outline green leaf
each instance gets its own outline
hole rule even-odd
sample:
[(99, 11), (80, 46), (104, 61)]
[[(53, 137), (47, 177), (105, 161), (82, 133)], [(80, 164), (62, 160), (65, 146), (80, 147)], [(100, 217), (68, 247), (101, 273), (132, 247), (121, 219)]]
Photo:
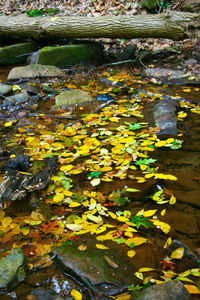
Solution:
[(141, 159), (135, 162), (135, 165), (139, 165), (143, 164), (148, 165), (155, 162), (156, 160), (157, 159), (148, 158), (144, 158), (146, 159)]
[(92, 172), (87, 176), (91, 178), (96, 177), (100, 177), (98, 176), (102, 173), (99, 171), (94, 171)]
[(137, 229), (141, 226), (148, 227), (146, 228), (150, 227), (153, 227), (153, 224), (149, 221), (148, 220), (148, 219), (142, 216), (135, 216), (131, 219), (131, 223), (135, 223), (137, 228)]
[(118, 243), (116, 244), (122, 244), (126, 242), (126, 238), (125, 240), (123, 237), (121, 237), (114, 240), (114, 241)]

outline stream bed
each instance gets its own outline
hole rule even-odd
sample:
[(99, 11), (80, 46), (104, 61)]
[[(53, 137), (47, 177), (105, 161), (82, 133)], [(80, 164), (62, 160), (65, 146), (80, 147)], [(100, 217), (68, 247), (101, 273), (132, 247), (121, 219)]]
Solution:
[[(0, 230), (0, 252), (4, 258), (14, 248), (21, 248), (27, 260), (26, 278), (15, 287), (0, 296), (2, 300), (19, 299), (35, 300), (46, 299), (81, 299), (77, 291), (86, 299), (110, 299), (111, 296), (126, 292), (128, 298), (133, 282), (132, 291), (137, 293), (141, 291), (143, 286), (149, 286), (162, 281), (179, 280), (186, 284), (182, 274), (188, 270), (197, 269), (197, 274), (190, 273), (190, 284), (199, 287), (200, 227), (200, 123), (199, 115), (200, 91), (199, 86), (186, 86), (163, 84), (154, 84), (149, 80), (140, 77), (140, 71), (114, 68), (103, 70), (94, 69), (74, 71), (62, 78), (21, 80), (11, 83), (14, 94), (25, 90), (31, 97), (28, 102), (5, 105), (5, 97), (1, 97), (0, 124), (1, 139), (0, 168), (0, 181), (4, 183), (5, 169), (11, 181), (18, 181), (17, 186), (7, 185), (8, 195), (2, 194), (0, 221), (10, 218), (9, 226), (2, 223)], [(55, 98), (60, 92), (77, 89), (84, 90), (95, 99), (91, 102), (83, 102), (53, 109)], [(1, 69), (0, 78), (4, 84), (9, 68)], [(8, 163), (22, 155), (22, 162)], [(200, 299), (198, 293), (192, 293), (191, 299)], [(57, 165), (51, 168), (51, 162), (55, 157)], [(31, 159), (26, 163), (23, 159), (24, 154)], [(26, 196), (22, 198), (18, 197), (18, 191)], [(142, 268), (150, 269), (142, 272)], [(48, 265), (42, 264), (49, 260)]]

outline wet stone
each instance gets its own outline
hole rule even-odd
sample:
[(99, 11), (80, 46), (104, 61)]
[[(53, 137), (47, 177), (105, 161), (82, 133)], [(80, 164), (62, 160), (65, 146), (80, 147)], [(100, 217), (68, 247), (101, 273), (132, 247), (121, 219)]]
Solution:
[(54, 292), (47, 289), (43, 287), (35, 289), (31, 293), (31, 295), (35, 297), (33, 298), (36, 300), (64, 300), (64, 298), (58, 295)]
[(177, 240), (173, 240), (173, 241), (166, 250), (166, 254), (169, 256), (170, 256), (172, 252), (176, 250), (177, 248), (184, 247), (184, 254), (182, 258), (179, 262), (179, 264), (176, 264), (176, 267), (178, 267), (178, 271), (181, 272), (185, 271), (186, 270), (194, 268), (198, 268), (198, 266), (199, 258), (190, 250), (188, 246)]
[(11, 96), (10, 96), (3, 101), (3, 105), (6, 106), (14, 105), (16, 103), (24, 103), (28, 102), (31, 98), (27, 92), (23, 93), (21, 93)]
[(25, 257), (21, 249), (17, 248), (18, 249), (13, 249), (11, 253), (6, 257), (2, 258), (0, 261), (0, 293), (5, 292), (8, 290), (10, 290), (16, 286), (25, 279), (26, 275), (25, 268)]
[(33, 64), (31, 65), (30, 65), (22, 67), (16, 67), (11, 70), (8, 76), (8, 80), (13, 80), (23, 78), (27, 78), (46, 77), (57, 77), (64, 76), (64, 74), (62, 70), (54, 66), (47, 65)]
[(158, 300), (156, 299), (163, 300), (175, 300), (179, 299), (184, 300), (190, 300), (191, 298), (190, 294), (187, 291), (182, 282), (174, 281), (165, 282), (167, 283), (152, 286), (143, 290), (143, 291), (136, 294), (131, 297), (131, 300)]
[(85, 91), (80, 90), (78, 89), (74, 89), (76, 90), (64, 91), (60, 93), (60, 94), (56, 96), (55, 101), (56, 99), (56, 106), (62, 106), (73, 105), (84, 102), (89, 102), (94, 100), (92, 96), (91, 96)]
[(0, 83), (0, 96), (3, 95), (5, 95), (11, 92), (12, 90), (11, 86), (9, 85), (4, 84)]
[[(139, 281), (134, 274), (140, 267), (148, 264), (152, 267), (156, 265), (154, 253), (151, 244), (144, 244), (136, 248), (136, 256), (130, 259), (127, 255), (127, 251), (131, 249), (124, 245), (117, 245), (117, 243), (112, 243), (110, 246), (108, 241), (103, 242), (104, 245), (109, 247), (109, 249), (103, 250), (96, 248), (96, 243), (101, 243), (101, 242), (91, 238), (89, 240), (81, 238), (72, 242), (71, 244), (58, 247), (51, 253), (57, 255), (54, 260), (57, 266), (61, 268), (66, 275), (70, 275), (85, 286), (93, 291), (99, 297), (102, 295), (106, 296), (115, 294), (120, 292), (127, 288), (130, 285)], [(86, 251), (81, 251), (77, 248), (84, 243), (87, 247)], [(106, 258), (109, 258), (114, 264), (109, 264)]]
[[(175, 84), (188, 85), (195, 84), (199, 84), (200, 80), (200, 79), (199, 75), (197, 78), (194, 74), (192, 75), (186, 75), (186, 73), (180, 70), (175, 69), (161, 68), (157, 67), (159, 68), (150, 68), (143, 70), (143, 75), (146, 77), (151, 78), (155, 78), (160, 80), (163, 82), (165, 82)], [(194, 77), (196, 78), (192, 80), (189, 78)]]

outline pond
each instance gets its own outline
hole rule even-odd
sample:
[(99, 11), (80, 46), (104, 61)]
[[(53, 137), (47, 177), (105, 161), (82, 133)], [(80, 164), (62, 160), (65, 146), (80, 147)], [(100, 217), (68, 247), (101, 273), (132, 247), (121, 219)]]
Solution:
[[(9, 82), (14, 94), (26, 91), (30, 96), (28, 102), (6, 105), (3, 101), (10, 96), (2, 97), (0, 116), (1, 146), (0, 158), (1, 174), (0, 174), (2, 198), (0, 216), (0, 239), (2, 256), (6, 257), (13, 248), (21, 248), (27, 259), (27, 274), (24, 280), (13, 289), (1, 295), (1, 299), (81, 299), (81, 293), (84, 299), (111, 299), (110, 296), (128, 292), (125, 299), (130, 299), (130, 291), (137, 292), (146, 287), (170, 280), (179, 280), (195, 289), (200, 286), (199, 274), (200, 238), (199, 234), (200, 224), (200, 125), (199, 113), (200, 90), (198, 86), (171, 85), (164, 83), (156, 84), (140, 76), (140, 70), (129, 68), (120, 69), (115, 68), (102, 69), (73, 69), (62, 78), (44, 78)], [(63, 91), (72, 91), (77, 89), (83, 90), (93, 97), (93, 101), (53, 108), (56, 96)], [(4, 82), (11, 67), (1, 69), (0, 79)], [(199, 295), (192, 290), (192, 299), (200, 299)], [(9, 180), (5, 182), (5, 170), (6, 168)], [(24, 154), (30, 158), (25, 162)]]

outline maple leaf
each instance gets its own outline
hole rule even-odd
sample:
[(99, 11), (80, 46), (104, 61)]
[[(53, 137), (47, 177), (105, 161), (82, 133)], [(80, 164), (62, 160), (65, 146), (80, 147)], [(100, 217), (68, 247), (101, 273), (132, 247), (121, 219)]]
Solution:
[(174, 267), (175, 263), (171, 261), (173, 259), (167, 256), (166, 258), (162, 258), (164, 259), (160, 261), (161, 265), (162, 265), (162, 269), (164, 270), (169, 269), (172, 271), (174, 270)]
[(131, 223), (135, 223), (137, 228), (137, 229), (141, 226), (143, 226), (147, 228), (149, 227), (153, 227), (153, 224), (146, 218), (142, 216), (135, 216), (131, 219)]

